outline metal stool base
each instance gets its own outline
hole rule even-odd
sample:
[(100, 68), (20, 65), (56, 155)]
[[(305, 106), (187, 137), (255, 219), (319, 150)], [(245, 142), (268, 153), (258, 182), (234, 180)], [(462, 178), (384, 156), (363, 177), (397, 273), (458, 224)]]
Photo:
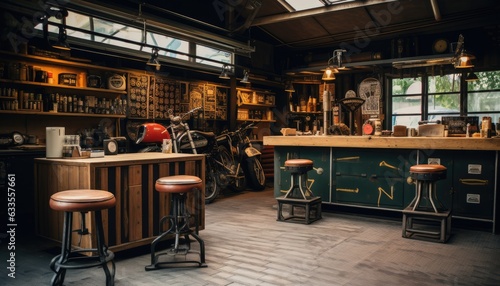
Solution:
[[(289, 198), (282, 196), (277, 198), (278, 204), (277, 221), (283, 221), (301, 223), (309, 224), (322, 218), (321, 201), (321, 197), (313, 197), (309, 199), (301, 199)], [(285, 216), (283, 213), (283, 205), (289, 205), (290, 207), (289, 215)], [(299, 208), (304, 210), (304, 215), (297, 215), (295, 212), (295, 208)]]
[[(411, 238), (413, 235), (427, 237), (444, 243), (448, 240), (451, 234), (451, 218), (450, 211), (437, 212), (418, 211), (414, 211), (411, 206), (403, 210), (403, 215), (402, 238)], [(439, 227), (430, 225), (429, 222), (435, 222), (439, 223)]]
[[(160, 230), (161, 228), (161, 224), (168, 219), (170, 222), (170, 228), (166, 231), (162, 232), (151, 244), (151, 265), (146, 266), (144, 270), (149, 271), (164, 268), (186, 266), (207, 267), (205, 260), (205, 254), (204, 241), (198, 236), (198, 222), (195, 215), (195, 221), (196, 229), (192, 230), (189, 226), (189, 219), (191, 216), (185, 206), (186, 195), (183, 193), (172, 193), (172, 210), (170, 215), (163, 217), (160, 221)], [(156, 249), (159, 243), (165, 240), (166, 236), (174, 235), (174, 243), (172, 248), (157, 253)], [(200, 251), (191, 250), (190, 240), (190, 235), (199, 243)], [(168, 261), (158, 261), (161, 256), (168, 256), (172, 259)], [(190, 254), (195, 254), (198, 256), (198, 260), (187, 259)], [(184, 244), (181, 238), (184, 237)]]
[[(71, 229), (73, 218), (73, 212), (64, 212), (64, 221), (61, 253), (53, 258), (50, 263), (51, 270), (55, 273), (51, 281), (51, 285), (56, 286), (61, 286), (63, 285), (67, 269), (82, 269), (96, 267), (102, 267), (105, 273), (106, 279), (106, 286), (113, 286), (115, 273), (114, 253), (109, 250), (108, 249), (104, 242), (104, 234), (102, 223), (101, 210), (95, 210), (95, 217), (96, 232), (97, 244), (97, 248), (89, 249), (82, 249), (72, 250), (71, 242), (73, 229)], [(76, 256), (74, 255), (78, 254), (86, 252), (94, 253), (97, 255), (89, 256), (82, 255)], [(107, 265), (111, 263), (111, 267)]]

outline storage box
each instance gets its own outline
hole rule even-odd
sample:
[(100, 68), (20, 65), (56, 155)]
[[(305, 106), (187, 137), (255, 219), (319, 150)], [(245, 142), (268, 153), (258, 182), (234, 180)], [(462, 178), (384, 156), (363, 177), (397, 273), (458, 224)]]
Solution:
[(245, 120), (249, 119), (249, 110), (245, 109), (239, 109), (237, 115), (237, 119), (240, 120)]
[(63, 85), (72, 86), (76, 86), (77, 80), (77, 76), (76, 74), (68, 73), (60, 73), (58, 77), (58, 84)]

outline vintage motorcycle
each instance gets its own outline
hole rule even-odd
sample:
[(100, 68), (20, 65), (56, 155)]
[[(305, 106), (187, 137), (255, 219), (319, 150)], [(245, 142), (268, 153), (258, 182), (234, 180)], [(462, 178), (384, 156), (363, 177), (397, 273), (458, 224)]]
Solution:
[(231, 140), (225, 135), (216, 136), (213, 132), (205, 132), (197, 130), (190, 130), (188, 123), (184, 121), (201, 108), (195, 108), (181, 115), (174, 115), (171, 109), (169, 110), (170, 124), (168, 127), (172, 141), (173, 148), (173, 152), (181, 153), (206, 154), (205, 191), (205, 203), (212, 203), (223, 189), (229, 188), (235, 191), (241, 191), (245, 189), (245, 177), (242, 169), (240, 168), (234, 155), (224, 144), (225, 140)]
[(265, 188), (265, 180), (266, 180), (264, 171), (260, 161), (261, 152), (252, 146), (249, 135), (256, 124), (254, 121), (241, 126), (236, 130), (232, 132), (224, 131), (221, 136), (225, 136), (230, 139), (226, 140), (228, 148), (236, 159), (236, 168), (238, 171), (242, 170), (246, 179), (246, 185), (253, 190), (260, 191)]

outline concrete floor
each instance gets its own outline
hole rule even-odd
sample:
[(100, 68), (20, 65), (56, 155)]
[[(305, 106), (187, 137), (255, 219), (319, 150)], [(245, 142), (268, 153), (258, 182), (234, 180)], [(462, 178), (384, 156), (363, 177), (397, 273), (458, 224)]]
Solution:
[[(323, 218), (309, 225), (276, 221), (276, 203), (270, 188), (262, 192), (247, 192), (222, 196), (206, 208), (206, 229), (199, 232), (206, 245), (207, 268), (196, 268), (164, 269), (146, 272), (143, 268), (151, 262), (147, 247), (116, 253), (115, 285), (338, 285), (500, 285), (500, 236), (489, 232), (453, 227), (451, 239), (446, 244), (419, 239), (405, 239), (401, 237), (401, 220), (397, 218), (383, 218), (335, 212), (323, 212)], [(52, 273), (48, 266), (51, 259), (60, 250), (54, 243), (26, 234), (19, 234), (16, 241), (16, 279), (8, 278), (6, 269), (8, 256), (5, 237), (1, 241), (0, 285), (49, 285)], [(104, 285), (104, 273), (101, 269), (67, 271), (65, 285)]]

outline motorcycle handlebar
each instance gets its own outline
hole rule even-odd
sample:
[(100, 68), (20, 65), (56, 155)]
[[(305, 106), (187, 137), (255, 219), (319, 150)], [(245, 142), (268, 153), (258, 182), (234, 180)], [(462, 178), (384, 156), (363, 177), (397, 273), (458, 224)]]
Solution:
[(190, 110), (183, 114), (177, 115), (177, 116), (173, 114), (173, 110), (171, 109), (167, 112), (169, 112), (169, 116), (171, 120), (171, 121), (175, 122), (179, 122), (183, 121), (186, 117), (197, 111), (201, 109), (203, 107), (197, 107)]

